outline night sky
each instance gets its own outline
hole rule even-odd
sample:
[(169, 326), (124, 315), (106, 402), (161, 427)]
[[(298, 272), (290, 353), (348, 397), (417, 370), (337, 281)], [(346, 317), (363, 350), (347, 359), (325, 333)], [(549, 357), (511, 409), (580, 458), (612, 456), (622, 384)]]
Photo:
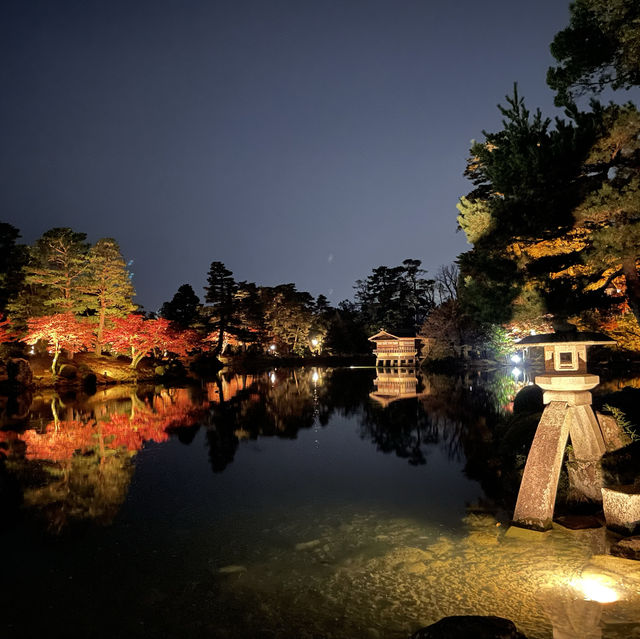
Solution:
[(379, 265), (396, 266), (405, 258), (420, 258), (430, 274), (468, 248), (462, 233), (456, 233), (456, 201), (472, 188), (462, 175), (471, 140), (501, 127), (497, 105), (516, 81), (529, 106), (556, 115), (545, 79), (553, 35), (568, 24), (568, 0), (462, 0), (446, 2), (427, 0), (103, 0), (4, 0), (0, 5), (0, 220), (18, 227), (29, 244), (54, 225), (86, 232), (90, 241), (113, 236), (132, 265), (138, 303), (154, 311), (184, 283), (190, 283), (200, 296), (210, 262), (222, 260), (238, 279), (269, 286), (294, 281), (300, 290), (326, 295), (334, 303), (353, 296), (353, 283)]

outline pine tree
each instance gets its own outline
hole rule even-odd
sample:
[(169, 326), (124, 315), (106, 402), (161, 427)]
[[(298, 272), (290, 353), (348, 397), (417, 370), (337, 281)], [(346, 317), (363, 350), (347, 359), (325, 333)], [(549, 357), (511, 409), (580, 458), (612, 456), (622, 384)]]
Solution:
[(210, 314), (210, 326), (213, 331), (218, 331), (218, 342), (213, 351), (216, 356), (220, 355), (223, 349), (225, 332), (233, 328), (234, 310), (235, 312), (234, 296), (237, 286), (232, 273), (222, 262), (214, 261), (210, 266), (208, 274), (205, 301), (210, 305), (207, 310)]
[(182, 284), (169, 302), (165, 302), (161, 308), (160, 313), (161, 317), (167, 319), (176, 324), (183, 329), (199, 326), (202, 320), (201, 315), (201, 307), (200, 300), (192, 288), (189, 284)]
[(93, 311), (97, 319), (97, 327), (95, 353), (101, 355), (105, 326), (110, 318), (125, 317), (137, 308), (132, 301), (135, 291), (132, 281), (132, 276), (128, 269), (117, 242), (111, 238), (103, 238), (90, 248), (86, 256), (87, 266), (79, 283), (79, 289), (84, 295), (82, 300), (87, 310)]
[(84, 233), (78, 233), (69, 228), (53, 228), (46, 232), (29, 249), (29, 261), (25, 268), (25, 280), (26, 288), (16, 309), (19, 314), (40, 315), (51, 313), (82, 313), (86, 307), (86, 301), (80, 287), (80, 281), (88, 269), (87, 254), (89, 247)]

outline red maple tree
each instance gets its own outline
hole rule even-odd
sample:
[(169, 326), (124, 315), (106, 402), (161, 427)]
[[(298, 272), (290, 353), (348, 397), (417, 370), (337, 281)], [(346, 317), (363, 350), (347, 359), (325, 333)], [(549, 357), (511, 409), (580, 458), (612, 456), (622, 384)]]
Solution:
[(13, 336), (9, 333), (10, 323), (8, 318), (7, 318), (5, 319), (0, 319), (0, 343), (5, 343), (13, 340)]
[(58, 358), (63, 349), (72, 354), (76, 352), (90, 348), (93, 344), (94, 338), (92, 327), (78, 319), (72, 313), (62, 313), (34, 318), (27, 320), (28, 328), (26, 335), (20, 339), (28, 345), (35, 345), (39, 340), (47, 341), (49, 352), (54, 355), (51, 370), (55, 376)]
[(162, 354), (169, 352), (179, 355), (184, 355), (196, 346), (195, 331), (186, 331), (178, 332), (172, 329), (170, 321), (162, 318), (146, 320), (139, 315), (132, 314), (124, 318), (115, 318), (113, 322), (114, 326), (105, 333), (105, 341), (110, 344), (114, 351), (128, 355), (131, 359), (131, 367), (135, 369), (141, 360), (152, 352)]

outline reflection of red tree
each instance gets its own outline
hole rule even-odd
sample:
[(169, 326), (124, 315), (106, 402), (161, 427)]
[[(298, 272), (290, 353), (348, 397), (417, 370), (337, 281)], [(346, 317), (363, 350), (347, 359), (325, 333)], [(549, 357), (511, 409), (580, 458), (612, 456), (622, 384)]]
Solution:
[(146, 441), (152, 440), (160, 443), (168, 439), (162, 419), (158, 419), (156, 415), (144, 413), (139, 413), (133, 416), (125, 415), (114, 415), (107, 421), (99, 423), (107, 446), (111, 448), (123, 447), (132, 452), (140, 450)]
[(98, 448), (102, 457), (106, 449), (118, 449), (123, 448), (132, 453), (139, 451), (147, 441), (163, 442), (169, 439), (168, 429), (193, 426), (202, 418), (205, 410), (204, 406), (197, 406), (192, 402), (187, 389), (173, 389), (154, 396), (151, 401), (143, 401), (133, 396), (131, 412), (110, 414), (107, 419), (93, 420), (55, 420), (47, 424), (44, 431), (30, 430), (20, 434), (10, 431), (0, 431), (0, 455), (7, 455), (10, 450), (14, 450), (15, 441), (23, 441), (26, 447), (25, 456), (27, 460), (48, 460), (52, 462), (69, 461), (75, 453), (82, 454), (92, 449)]
[(55, 462), (68, 461), (76, 451), (85, 452), (95, 445), (94, 428), (95, 423), (91, 420), (85, 423), (80, 421), (59, 421), (57, 427), (54, 421), (46, 425), (44, 433), (33, 430), (29, 430), (20, 435), (20, 439), (26, 444), (25, 458), (29, 460), (46, 459)]

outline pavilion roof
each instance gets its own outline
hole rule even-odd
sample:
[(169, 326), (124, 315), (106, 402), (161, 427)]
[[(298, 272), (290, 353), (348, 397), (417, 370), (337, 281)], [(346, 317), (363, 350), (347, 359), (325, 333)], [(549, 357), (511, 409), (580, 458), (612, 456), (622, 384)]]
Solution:
[(383, 330), (368, 338), (370, 342), (371, 341), (375, 341), (389, 339), (399, 339), (416, 338), (415, 330), (414, 332), (409, 329), (396, 329), (393, 333)]

